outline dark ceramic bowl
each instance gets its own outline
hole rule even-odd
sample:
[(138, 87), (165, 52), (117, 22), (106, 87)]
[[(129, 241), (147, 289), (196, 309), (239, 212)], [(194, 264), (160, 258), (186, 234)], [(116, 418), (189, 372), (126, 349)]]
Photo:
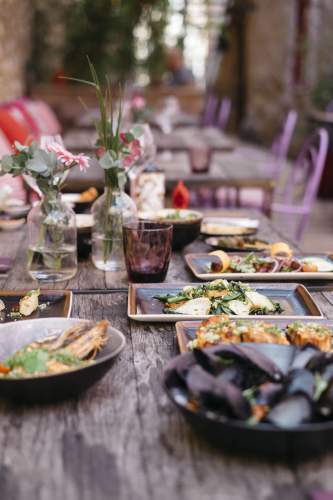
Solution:
[[(163, 209), (155, 213), (149, 212), (144, 212), (139, 215), (140, 219), (149, 220), (154, 220), (171, 224), (173, 227), (173, 234), (172, 249), (177, 251), (182, 249), (187, 245), (193, 242), (200, 234), (201, 223), (203, 218), (203, 214), (195, 210), (185, 209)], [(174, 213), (176, 217), (173, 217)]]
[[(182, 413), (195, 430), (199, 432), (213, 444), (235, 454), (253, 455), (257, 457), (267, 457), (284, 460), (289, 459), (295, 459), (299, 460), (312, 459), (314, 455), (323, 454), (333, 449), (333, 421), (314, 422), (304, 423), (292, 428), (279, 428), (269, 423), (260, 423), (256, 425), (250, 425), (246, 422), (221, 416), (210, 411), (204, 412), (196, 410), (189, 402), (190, 398), (187, 389), (177, 374), (177, 368), (192, 362), (193, 353), (186, 353), (172, 359), (164, 369), (164, 386), (170, 399)], [(277, 364), (283, 373), (287, 373), (298, 348), (290, 345), (262, 344), (256, 344), (255, 347)]]
[[(0, 398), (8, 399), (18, 403), (50, 403), (78, 396), (103, 377), (111, 367), (115, 358), (123, 349), (125, 345), (125, 339), (124, 334), (110, 326), (108, 331), (109, 337), (105, 346), (98, 354), (94, 362), (86, 366), (63, 373), (50, 375), (13, 379), (0, 378)], [(56, 331), (60, 333), (73, 324), (81, 323), (88, 320), (68, 318), (45, 318), (7, 324), (0, 326), (0, 360), (2, 361), (22, 347), (31, 342), (42, 339)]]

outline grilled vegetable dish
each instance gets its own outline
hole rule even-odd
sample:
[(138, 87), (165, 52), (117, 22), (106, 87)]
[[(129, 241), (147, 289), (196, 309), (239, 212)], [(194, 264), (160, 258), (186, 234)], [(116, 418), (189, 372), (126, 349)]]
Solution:
[(252, 252), (245, 256), (240, 256), (238, 255), (226, 258), (221, 254), (228, 255), (224, 253), (226, 252), (219, 251), (209, 254), (216, 256), (216, 260), (209, 264), (209, 270), (213, 273), (223, 272), (240, 273), (258, 273), (273, 272), (277, 270), (278, 266), (278, 261), (269, 257), (256, 255)]
[(174, 210), (172, 211), (166, 212), (166, 213), (162, 215), (158, 215), (158, 219), (160, 220), (169, 221), (177, 221), (194, 220), (198, 218), (197, 214), (193, 212), (184, 212), (180, 210)]
[(101, 321), (93, 326), (86, 323), (78, 324), (67, 329), (59, 336), (53, 335), (27, 345), (2, 362), (0, 365), (0, 376), (13, 379), (46, 375), (52, 375), (83, 367), (92, 362), (96, 355), (103, 347), (106, 343), (108, 338), (107, 330), (109, 325), (108, 321)]
[(320, 422), (333, 419), (333, 354), (322, 352), (312, 346), (297, 347), (293, 346), (276, 346), (276, 356), (285, 358), (286, 369), (282, 372), (274, 360), (273, 355), (269, 356), (255, 346), (243, 344), (222, 345), (202, 350), (194, 348), (193, 353), (183, 355), (170, 362), (165, 378), (167, 387), (176, 385), (182, 392), (182, 404), (190, 411), (202, 414), (209, 418), (234, 421), (242, 421), (252, 426), (264, 422), (280, 428), (293, 429), (306, 422)]
[(333, 272), (333, 261), (328, 257), (313, 256), (296, 258), (292, 256), (284, 257), (278, 256), (259, 256), (252, 252), (246, 255), (231, 255), (221, 250), (217, 250), (207, 254), (214, 259), (207, 264), (207, 270), (212, 273), (269, 273), (282, 272), (286, 273), (297, 272)]
[(291, 344), (299, 346), (304, 346), (310, 344), (323, 351), (330, 351), (332, 347), (332, 330), (328, 326), (310, 322), (312, 323), (293, 322), (287, 325), (286, 328), (281, 328), (274, 324), (263, 321), (248, 321), (231, 319), (226, 315), (220, 315), (204, 320), (197, 329), (195, 339), (187, 344), (190, 349), (210, 347), (222, 343), (236, 343), (247, 342), (283, 344)]
[(175, 294), (159, 295), (154, 297), (164, 303), (163, 313), (173, 313), (195, 315), (205, 315), (222, 313), (241, 316), (254, 315), (264, 315), (281, 313), (282, 309), (280, 304), (272, 301), (264, 295), (256, 291), (248, 285), (244, 283), (222, 280), (211, 281), (211, 283), (194, 286), (185, 286), (179, 293)]
[(229, 237), (224, 237), (216, 238), (218, 237), (213, 237), (206, 239), (206, 243), (212, 246), (217, 247), (228, 250), (253, 251), (262, 251), (268, 249), (269, 245), (266, 241), (262, 240), (252, 237), (231, 236)]

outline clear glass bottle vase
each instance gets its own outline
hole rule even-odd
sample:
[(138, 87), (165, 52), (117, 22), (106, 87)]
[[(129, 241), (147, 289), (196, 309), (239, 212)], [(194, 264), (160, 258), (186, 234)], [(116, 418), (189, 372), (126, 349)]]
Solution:
[(56, 192), (50, 192), (45, 194), (43, 198), (36, 206), (32, 208), (27, 218), (29, 243), (27, 264), (28, 272), (31, 277), (39, 281), (51, 281), (55, 282), (68, 280), (73, 277), (77, 271), (77, 237), (75, 213), (69, 206), (61, 201), (60, 193)]
[(108, 184), (105, 188), (104, 194), (97, 199), (92, 207), (91, 212), (93, 216), (92, 239), (92, 260), (96, 268), (105, 271), (120, 271), (125, 270), (125, 265), (123, 247), (123, 224), (127, 222), (135, 220), (137, 216), (137, 212), (135, 202), (123, 191), (123, 184), (118, 178), (112, 182)]

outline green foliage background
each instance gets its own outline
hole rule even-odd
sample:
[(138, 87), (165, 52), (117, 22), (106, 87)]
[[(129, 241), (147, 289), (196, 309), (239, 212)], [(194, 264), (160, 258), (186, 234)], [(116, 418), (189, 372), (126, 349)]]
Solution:
[[(64, 70), (67, 75), (85, 78), (89, 77), (89, 70), (86, 59), (87, 54), (94, 63), (98, 74), (108, 74), (113, 81), (122, 81), (132, 77), (140, 63), (146, 69), (152, 80), (163, 73), (165, 69), (164, 46), (163, 42), (164, 32), (167, 23), (169, 0), (56, 0), (34, 0), (33, 38), (31, 56), (29, 64), (29, 72), (33, 81), (47, 81), (58, 71)], [(148, 55), (143, 64), (137, 61), (135, 55), (135, 28), (144, 20), (150, 34), (148, 45)]]

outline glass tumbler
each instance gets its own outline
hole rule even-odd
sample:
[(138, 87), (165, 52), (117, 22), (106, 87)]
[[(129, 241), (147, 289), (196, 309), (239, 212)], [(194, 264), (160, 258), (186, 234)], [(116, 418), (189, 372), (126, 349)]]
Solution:
[(173, 229), (172, 225), (154, 222), (138, 222), (125, 224), (123, 228), (123, 236), (125, 260), (129, 281), (140, 283), (161, 282), (165, 279), (169, 265), (172, 246), (172, 239)]
[(210, 147), (204, 144), (197, 144), (196, 146), (192, 146), (189, 150), (189, 155), (191, 170), (194, 173), (205, 173), (209, 171), (211, 160), (212, 152)]

